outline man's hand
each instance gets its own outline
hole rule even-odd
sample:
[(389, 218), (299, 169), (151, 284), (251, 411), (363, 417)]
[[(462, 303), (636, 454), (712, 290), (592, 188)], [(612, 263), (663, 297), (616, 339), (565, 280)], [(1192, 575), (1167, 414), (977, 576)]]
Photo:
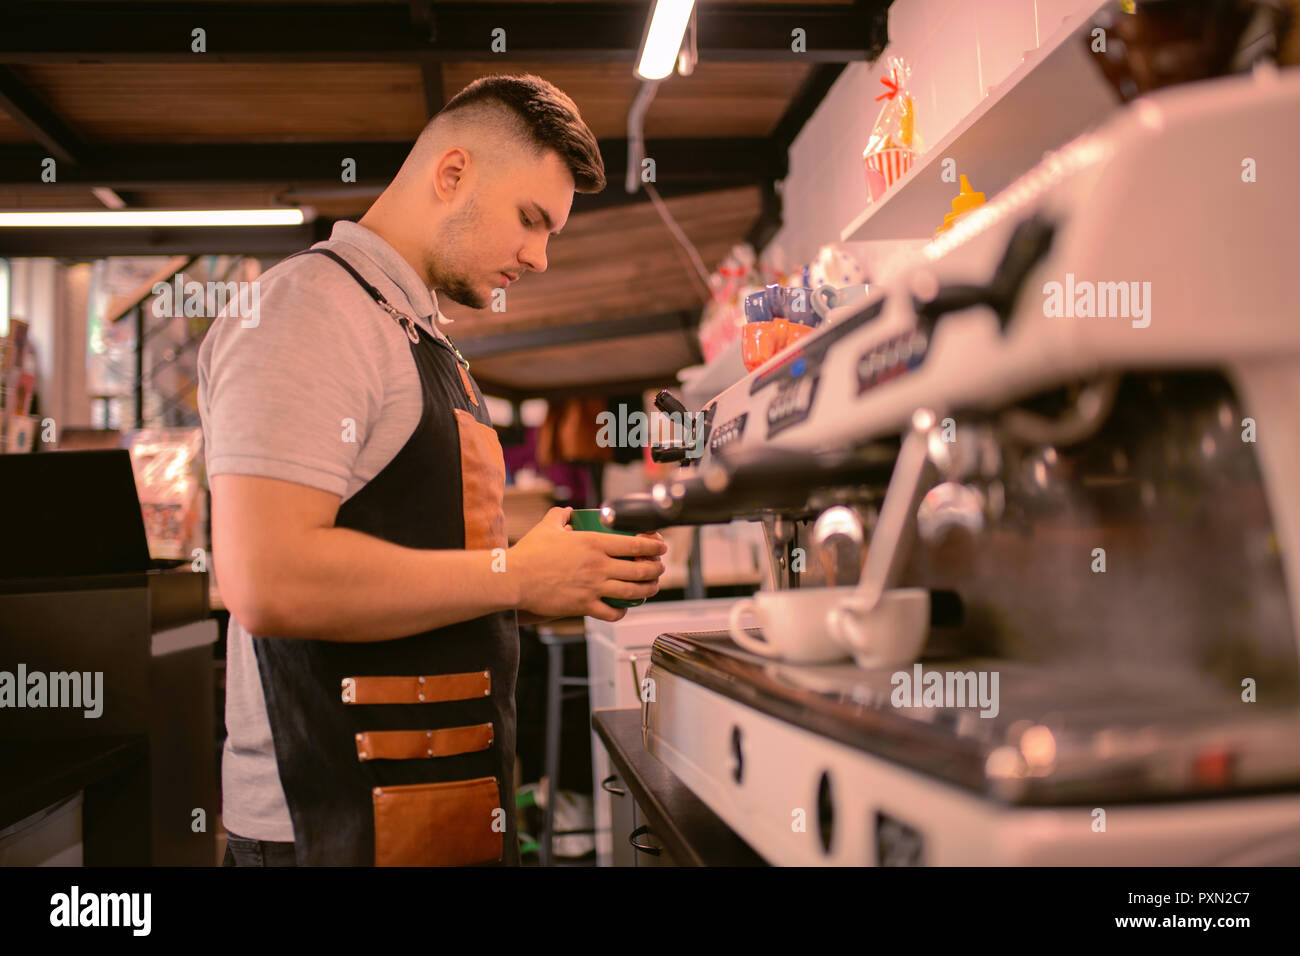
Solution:
[(540, 522), (506, 552), (507, 573), (516, 578), (519, 609), (544, 618), (585, 615), (608, 621), (619, 621), (628, 609), (611, 607), (600, 600), (605, 597), (635, 600), (651, 597), (659, 591), (658, 581), (665, 569), (659, 557), (668, 551), (663, 538), (657, 532), (634, 536), (576, 531), (566, 525), (572, 508), (551, 508)]

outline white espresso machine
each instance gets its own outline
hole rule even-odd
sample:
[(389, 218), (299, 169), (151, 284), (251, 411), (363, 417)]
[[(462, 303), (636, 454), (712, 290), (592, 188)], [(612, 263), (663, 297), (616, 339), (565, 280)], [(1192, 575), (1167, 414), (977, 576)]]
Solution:
[[(818, 620), (846, 651), (844, 660), (797, 663), (741, 649), (726, 630), (658, 636), (643, 690), (644, 744), (762, 856), (776, 864), (1293, 864), (1300, 859), (1300, 300), (1287, 283), (1300, 261), (1300, 73), (1283, 71), (1172, 87), (1129, 104), (1101, 129), (1071, 142), (872, 284), (868, 298), (836, 310), (811, 334), (708, 402), (679, 471), (649, 493), (606, 502), (606, 522), (625, 531), (749, 518), (763, 521), (771, 555), (767, 592), (859, 582), (845, 611)], [(916, 660), (876, 667), (860, 646), (873, 610), (902, 588), (927, 588), (932, 609)], [(815, 520), (830, 513), (859, 522), (868, 543), (860, 556), (829, 561)]]

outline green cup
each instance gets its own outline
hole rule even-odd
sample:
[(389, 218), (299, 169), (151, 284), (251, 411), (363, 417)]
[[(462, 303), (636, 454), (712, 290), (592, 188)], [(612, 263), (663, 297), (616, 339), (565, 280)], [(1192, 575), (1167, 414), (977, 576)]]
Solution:
[[(600, 509), (573, 509), (569, 521), (570, 526), (578, 531), (599, 532), (633, 536), (633, 532), (618, 531), (607, 527), (603, 524), (600, 517), (601, 513)], [(614, 598), (601, 598), (608, 605), (615, 608), (630, 608), (639, 606), (645, 603), (646, 599), (633, 600)], [(619, 558), (623, 560), (636, 560), (632, 558)]]

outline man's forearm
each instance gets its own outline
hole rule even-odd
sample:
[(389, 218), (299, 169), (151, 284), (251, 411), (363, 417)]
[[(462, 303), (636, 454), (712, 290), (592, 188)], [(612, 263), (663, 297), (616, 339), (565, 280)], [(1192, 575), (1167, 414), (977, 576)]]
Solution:
[(247, 624), (255, 635), (357, 642), (379, 641), (407, 636), (514, 607), (518, 599), (517, 575), (504, 567), (507, 555), (488, 551), (424, 550), (399, 546), (353, 530), (335, 527), (312, 530), (291, 558), (280, 556), (250, 569), (261, 631)]

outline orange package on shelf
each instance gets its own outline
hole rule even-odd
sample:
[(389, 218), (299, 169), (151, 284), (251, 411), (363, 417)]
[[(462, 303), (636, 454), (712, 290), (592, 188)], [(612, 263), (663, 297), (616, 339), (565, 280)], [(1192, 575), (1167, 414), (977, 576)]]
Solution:
[(744, 327), (742, 342), (742, 359), (747, 370), (751, 371), (770, 359), (779, 349), (777, 342), (778, 333), (774, 320), (749, 322)]

